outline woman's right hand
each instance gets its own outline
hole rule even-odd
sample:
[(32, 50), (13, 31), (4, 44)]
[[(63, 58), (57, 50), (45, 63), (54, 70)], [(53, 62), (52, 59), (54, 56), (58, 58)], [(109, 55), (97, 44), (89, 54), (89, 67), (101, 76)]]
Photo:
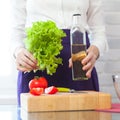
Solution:
[(24, 48), (20, 48), (17, 50), (16, 59), (16, 64), (17, 70), (19, 70), (25, 72), (37, 69), (38, 68), (37, 65), (37, 61), (34, 57), (29, 51)]

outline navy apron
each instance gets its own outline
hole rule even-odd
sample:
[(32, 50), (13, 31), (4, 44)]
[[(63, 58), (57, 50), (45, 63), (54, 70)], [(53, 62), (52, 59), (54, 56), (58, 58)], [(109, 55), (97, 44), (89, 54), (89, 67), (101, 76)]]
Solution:
[[(56, 73), (51, 76), (46, 74), (46, 72), (37, 71), (35, 74), (33, 71), (26, 73), (19, 71), (18, 76), (17, 86), (18, 102), (18, 106), (20, 106), (20, 93), (24, 93), (29, 92), (29, 88), (28, 85), (30, 80), (34, 78), (34, 76), (42, 76), (46, 77), (48, 81), (48, 85), (51, 86), (53, 85), (57, 87), (65, 87), (77, 90), (92, 90), (99, 91), (98, 78), (97, 73), (95, 68), (93, 68), (91, 76), (92, 77), (88, 80), (74, 81), (72, 79), (72, 72), (71, 68), (67, 67), (69, 66), (69, 58), (71, 57), (70, 48), (70, 30), (68, 29), (64, 29), (65, 32), (67, 36), (64, 38), (63, 38), (62, 42), (63, 46), (63, 50), (61, 52), (60, 56), (63, 60), (63, 65), (59, 65), (59, 67), (57, 69)], [(89, 44), (88, 34), (86, 34), (87, 48), (89, 47), (90, 43)]]

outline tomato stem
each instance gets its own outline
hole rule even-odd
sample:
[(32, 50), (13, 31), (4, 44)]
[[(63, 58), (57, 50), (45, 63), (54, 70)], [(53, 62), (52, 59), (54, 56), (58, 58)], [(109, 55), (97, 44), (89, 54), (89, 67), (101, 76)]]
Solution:
[(39, 79), (39, 76), (34, 76), (35, 79)]

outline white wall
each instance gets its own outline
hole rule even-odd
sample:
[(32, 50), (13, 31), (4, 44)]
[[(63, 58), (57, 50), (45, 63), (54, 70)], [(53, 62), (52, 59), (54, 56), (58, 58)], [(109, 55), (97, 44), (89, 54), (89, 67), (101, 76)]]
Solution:
[(120, 0), (103, 0), (103, 7), (105, 14), (105, 20), (107, 32), (108, 43), (109, 45), (109, 49), (108, 53), (99, 60), (96, 65), (99, 77), (100, 89), (101, 91), (110, 93), (112, 96), (112, 101), (115, 102), (119, 102), (119, 101), (116, 95), (115, 90), (113, 86), (112, 75), (115, 74), (120, 74)]
[(10, 64), (13, 63), (12, 60), (9, 48), (10, 46), (9, 47), (10, 39), (11, 22), (10, 11), (10, 4), (11, 6), (10, 0), (5, 0), (1, 2), (0, 7), (0, 16), (1, 14), (0, 23), (0, 104), (6, 104), (11, 103), (15, 104), (16, 102), (16, 76), (17, 72), (14, 64)]

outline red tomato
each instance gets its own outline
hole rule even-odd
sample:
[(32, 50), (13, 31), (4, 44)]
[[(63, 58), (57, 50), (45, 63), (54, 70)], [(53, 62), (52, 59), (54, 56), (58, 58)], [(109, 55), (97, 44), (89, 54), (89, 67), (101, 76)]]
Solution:
[(45, 77), (36, 77), (30, 81), (29, 84), (29, 89), (36, 88), (44, 88), (44, 90), (47, 86), (48, 88), (48, 83)]
[(55, 86), (52, 86), (45, 88), (45, 93), (48, 94), (54, 94), (58, 92), (58, 90)]
[(37, 96), (41, 95), (44, 91), (44, 89), (42, 88), (32, 88), (30, 91), (31, 94)]

